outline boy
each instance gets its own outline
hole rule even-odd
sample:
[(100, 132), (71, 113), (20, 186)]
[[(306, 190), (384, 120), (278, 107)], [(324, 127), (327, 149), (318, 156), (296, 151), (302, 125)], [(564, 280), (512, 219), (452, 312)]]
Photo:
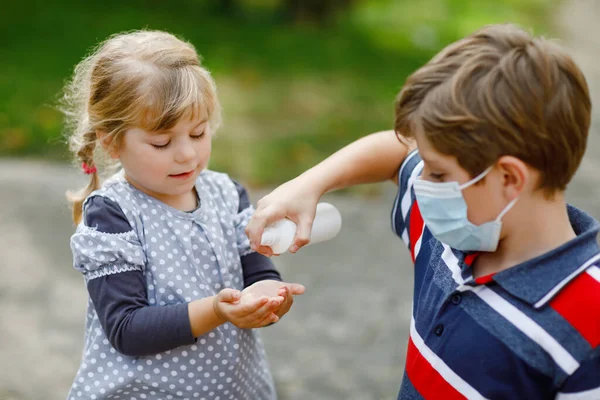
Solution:
[(513, 399), (600, 399), (600, 267), (600, 249), (596, 240), (600, 225), (592, 217), (565, 203), (565, 188), (577, 170), (585, 151), (592, 108), (585, 78), (572, 59), (550, 41), (532, 37), (512, 25), (489, 26), (447, 47), (409, 78), (396, 100), (394, 131), (376, 133), (356, 141), (262, 199), (247, 229), (253, 248), (271, 256), (271, 249), (257, 246), (265, 225), (287, 216), (299, 225), (292, 253), (308, 242), (316, 204), (325, 192), (356, 184), (391, 179), (400, 186), (392, 213), (392, 229), (407, 243), (415, 265), (414, 303), (405, 374), (398, 399), (508, 398)]

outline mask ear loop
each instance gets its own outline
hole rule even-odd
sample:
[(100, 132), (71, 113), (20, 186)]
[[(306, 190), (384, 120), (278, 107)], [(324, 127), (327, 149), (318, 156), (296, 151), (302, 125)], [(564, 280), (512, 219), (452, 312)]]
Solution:
[(477, 176), (471, 180), (461, 185), (458, 186), (461, 191), (466, 188), (474, 184), (482, 179), (493, 169), (493, 164)]
[(511, 201), (501, 212), (496, 219), (496, 221), (501, 221), (501, 220), (512, 208), (516, 203), (518, 201), (518, 197), (517, 197)]

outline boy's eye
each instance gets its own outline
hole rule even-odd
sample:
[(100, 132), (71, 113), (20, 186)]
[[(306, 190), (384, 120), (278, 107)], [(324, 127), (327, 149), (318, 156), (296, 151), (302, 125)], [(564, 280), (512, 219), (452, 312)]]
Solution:
[(194, 139), (198, 139), (202, 137), (203, 137), (205, 132), (202, 132), (202, 133), (195, 135), (190, 135), (190, 137)]
[(437, 173), (429, 173), (429, 177), (433, 180), (440, 181), (443, 179), (444, 175), (445, 174)]
[(170, 141), (163, 144), (150, 144), (155, 148), (160, 149), (164, 149), (168, 147), (170, 143), (170, 142)]

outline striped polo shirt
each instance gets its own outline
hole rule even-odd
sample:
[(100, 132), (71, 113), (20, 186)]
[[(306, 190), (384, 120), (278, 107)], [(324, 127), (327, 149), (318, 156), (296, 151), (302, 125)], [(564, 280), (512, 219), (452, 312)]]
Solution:
[(435, 239), (424, 224), (414, 195), (413, 182), (421, 173), (424, 164), (415, 150), (402, 163), (399, 173), (399, 189), (392, 212), (392, 229), (408, 245), (414, 264), (414, 297), (405, 372), (398, 399), (566, 399), (600, 400), (600, 248), (596, 239), (600, 226), (590, 215), (568, 205), (568, 215), (577, 237), (569, 242), (545, 254), (495, 274), (474, 279), (470, 266), (477, 254), (458, 251)]

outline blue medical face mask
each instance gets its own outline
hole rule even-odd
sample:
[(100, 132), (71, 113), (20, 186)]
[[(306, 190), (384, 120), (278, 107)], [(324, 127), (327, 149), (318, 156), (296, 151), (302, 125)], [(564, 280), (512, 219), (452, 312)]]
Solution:
[(502, 224), (501, 219), (514, 205), (518, 198), (511, 201), (501, 212), (495, 220), (476, 226), (467, 219), (467, 206), (462, 194), (462, 190), (478, 182), (492, 170), (491, 166), (478, 176), (462, 185), (457, 182), (432, 182), (420, 179), (415, 180), (414, 189), (419, 208), (425, 224), (435, 238), (455, 249), (463, 251), (486, 251), (491, 252), (497, 250)]

